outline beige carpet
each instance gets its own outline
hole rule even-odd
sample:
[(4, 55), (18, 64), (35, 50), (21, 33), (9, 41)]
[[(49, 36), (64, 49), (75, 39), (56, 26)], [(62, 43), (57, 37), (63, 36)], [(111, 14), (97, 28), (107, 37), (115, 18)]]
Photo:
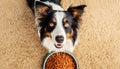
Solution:
[[(82, 18), (83, 20), (79, 27), (81, 27), (79, 32), (80, 34), (80, 39), (79, 44), (75, 49), (74, 53), (78, 59), (80, 66), (81, 69), (120, 69), (120, 0), (63, 0), (63, 4), (64, 8), (67, 8), (70, 4), (74, 5), (85, 4), (89, 7), (85, 8), (85, 12)], [(34, 21), (34, 17), (32, 14), (31, 10), (27, 7), (26, 0), (0, 0), (0, 69), (41, 69), (42, 60), (47, 51), (40, 43), (38, 37), (36, 27)]]

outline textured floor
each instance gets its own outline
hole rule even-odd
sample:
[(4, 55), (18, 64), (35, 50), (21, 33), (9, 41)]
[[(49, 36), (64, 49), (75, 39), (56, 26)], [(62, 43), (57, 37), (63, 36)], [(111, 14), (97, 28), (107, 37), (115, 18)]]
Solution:
[[(85, 4), (87, 5), (87, 8), (85, 8), (85, 12), (82, 18), (83, 20), (80, 26), (79, 36), (80, 38), (79, 44), (75, 49), (74, 53), (78, 59), (80, 66), (81, 69), (120, 69), (120, 1), (118, 0), (63, 0), (62, 3), (63, 3), (63, 7), (66, 8), (70, 5), (74, 5)], [(34, 17), (32, 14), (31, 10), (27, 7), (26, 2), (26, 0), (0, 0), (0, 69), (41, 69), (42, 60), (47, 51), (40, 43), (38, 37), (36, 27), (34, 21)]]

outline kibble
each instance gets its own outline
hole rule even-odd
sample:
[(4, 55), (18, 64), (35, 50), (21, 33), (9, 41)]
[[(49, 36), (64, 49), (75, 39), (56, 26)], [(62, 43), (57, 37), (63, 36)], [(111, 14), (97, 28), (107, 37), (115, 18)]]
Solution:
[(52, 54), (47, 60), (45, 65), (45, 69), (76, 69), (76, 65), (75, 61), (72, 56), (71, 56), (68, 54), (64, 52), (59, 52)]

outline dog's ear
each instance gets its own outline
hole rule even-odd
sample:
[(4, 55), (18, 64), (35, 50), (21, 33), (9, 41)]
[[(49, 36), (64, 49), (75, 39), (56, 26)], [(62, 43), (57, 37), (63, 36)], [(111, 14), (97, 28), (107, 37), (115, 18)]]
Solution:
[(47, 15), (51, 8), (51, 7), (39, 1), (37, 1), (36, 0), (35, 5), (34, 9), (35, 7), (35, 12), (37, 12), (37, 16), (41, 17), (42, 18)]
[(84, 8), (87, 6), (85, 5), (79, 5), (81, 6), (69, 7), (67, 11), (70, 12), (73, 18), (73, 19), (77, 19), (83, 14), (84, 10)]

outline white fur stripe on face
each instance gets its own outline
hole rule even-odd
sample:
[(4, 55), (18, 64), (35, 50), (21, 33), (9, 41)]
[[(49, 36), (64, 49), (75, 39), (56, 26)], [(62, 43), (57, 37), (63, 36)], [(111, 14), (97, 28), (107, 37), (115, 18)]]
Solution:
[(56, 12), (55, 15), (54, 15), (57, 21), (56, 22), (56, 26), (52, 33), (52, 40), (56, 43), (58, 42), (55, 41), (55, 37), (59, 35), (63, 36), (64, 38), (64, 42), (62, 43), (65, 43), (66, 39), (66, 35), (63, 25), (62, 20), (63, 22), (63, 19), (65, 16), (64, 12)]
[(39, 0), (34, 0), (37, 1), (41, 1)]

